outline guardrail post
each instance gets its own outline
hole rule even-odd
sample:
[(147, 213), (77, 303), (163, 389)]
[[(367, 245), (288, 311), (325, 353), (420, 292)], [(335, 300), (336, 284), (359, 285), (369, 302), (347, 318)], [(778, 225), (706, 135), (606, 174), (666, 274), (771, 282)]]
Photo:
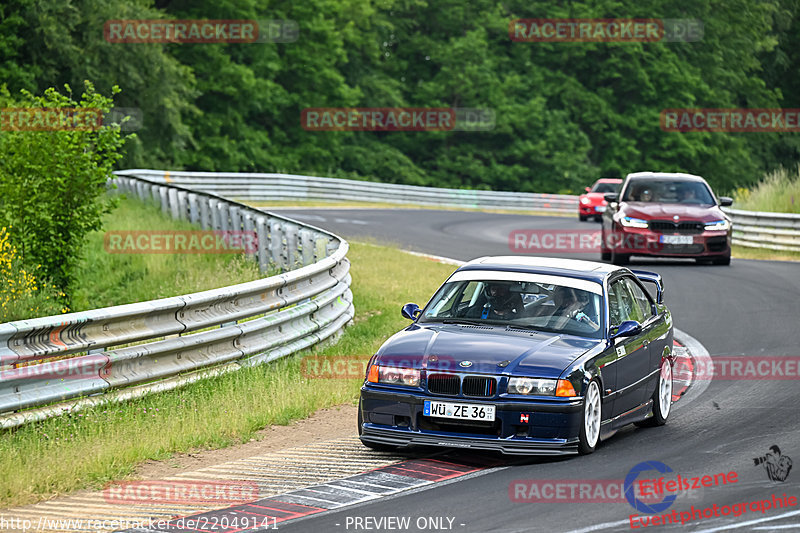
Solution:
[(178, 218), (181, 220), (189, 220), (190, 218), (188, 212), (189, 212), (189, 208), (187, 199), (188, 193), (184, 191), (177, 191), (177, 206)]
[(189, 215), (189, 219), (192, 224), (198, 224), (200, 221), (200, 215), (198, 203), (198, 195), (194, 193), (188, 193)]
[(229, 208), (227, 204), (223, 202), (218, 202), (216, 208), (219, 214), (220, 225), (219, 229), (225, 234), (229, 231)]
[(209, 210), (211, 217), (211, 230), (220, 230), (221, 226), (220, 219), (220, 213), (217, 208), (218, 200), (212, 198), (209, 201)]
[(269, 248), (269, 236), (268, 234), (269, 230), (266, 217), (261, 216), (256, 219), (256, 227), (258, 242), (258, 259), (259, 269), (262, 274), (267, 273), (269, 266)]
[(242, 223), (240, 209), (235, 206), (230, 206), (229, 210), (231, 225), (230, 230), (233, 232), (237, 232), (242, 231)]
[(200, 219), (201, 227), (205, 230), (209, 230), (212, 226), (213, 222), (211, 217), (210, 208), (210, 199), (205, 196), (200, 196), (198, 200), (200, 208)]
[(298, 262), (298, 229), (297, 225), (289, 223), (284, 223), (285, 232), (285, 236), (286, 243), (285, 252), (287, 260), (286, 269), (289, 270), (293, 270)]
[(162, 213), (167, 214), (169, 211), (169, 200), (168, 195), (170, 190), (168, 187), (160, 186), (159, 187), (160, 202)]
[(178, 193), (178, 189), (169, 188), (168, 193), (169, 209), (171, 217), (175, 220), (179, 219)]
[(243, 230), (244, 232), (243, 239), (248, 257), (252, 260), (257, 260), (257, 251), (259, 247), (258, 239), (255, 234), (255, 225), (252, 216), (248, 213), (243, 213)]
[(312, 264), (315, 260), (314, 240), (310, 230), (302, 229), (299, 232), (299, 236), (303, 266)]

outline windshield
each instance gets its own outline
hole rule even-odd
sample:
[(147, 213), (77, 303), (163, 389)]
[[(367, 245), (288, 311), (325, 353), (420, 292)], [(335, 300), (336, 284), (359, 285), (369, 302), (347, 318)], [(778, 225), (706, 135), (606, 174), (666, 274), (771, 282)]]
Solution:
[(612, 193), (616, 192), (619, 185), (614, 183), (602, 182), (604, 183), (596, 183), (590, 192), (605, 193)]
[(507, 326), (532, 329), (544, 332), (562, 333), (597, 338), (601, 338), (602, 300), (598, 294), (585, 290), (564, 286), (531, 282), (480, 280), (464, 280), (445, 283), (431, 300), (420, 318), (418, 323), (462, 323)]
[(708, 187), (703, 182), (680, 180), (633, 180), (627, 185), (622, 201), (633, 202), (647, 202), (705, 205), (714, 205), (715, 201)]

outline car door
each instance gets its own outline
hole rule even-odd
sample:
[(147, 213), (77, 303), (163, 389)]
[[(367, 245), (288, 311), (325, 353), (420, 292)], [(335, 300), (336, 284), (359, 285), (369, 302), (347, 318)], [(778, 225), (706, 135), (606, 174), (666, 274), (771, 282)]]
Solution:
[(643, 317), (642, 326), (643, 341), (648, 346), (650, 363), (647, 378), (643, 384), (643, 403), (652, 397), (658, 382), (658, 372), (660, 368), (662, 354), (667, 343), (667, 335), (669, 328), (663, 317), (658, 314), (652, 298), (636, 279), (626, 278), (626, 284), (632, 295), (635, 303)]
[(646, 382), (651, 364), (648, 335), (652, 333), (649, 325), (645, 326), (648, 317), (644, 316), (631, 291), (630, 283), (636, 283), (628, 276), (623, 276), (611, 282), (609, 289), (609, 316), (612, 329), (628, 319), (643, 323), (643, 329), (640, 334), (629, 337), (619, 337), (613, 340), (615, 355), (614, 363), (616, 374), (616, 390), (612, 391), (614, 398), (612, 413), (617, 416), (643, 404)]

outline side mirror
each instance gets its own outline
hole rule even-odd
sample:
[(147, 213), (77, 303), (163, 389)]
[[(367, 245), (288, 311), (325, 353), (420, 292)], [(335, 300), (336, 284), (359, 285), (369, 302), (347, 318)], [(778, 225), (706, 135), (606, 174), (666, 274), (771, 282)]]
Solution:
[(618, 327), (616, 333), (610, 334), (610, 340), (618, 337), (628, 337), (636, 335), (640, 333), (642, 329), (641, 324), (636, 321), (628, 320), (630, 321), (623, 321)]
[(585, 187), (585, 192), (587, 192), (587, 193), (591, 191), (591, 188), (589, 187)]
[(401, 311), (401, 315), (405, 318), (412, 320), (416, 320), (417, 316), (421, 311), (418, 305), (414, 303), (407, 303), (402, 307)]
[(719, 203), (719, 205), (724, 207), (727, 206), (731, 206), (733, 203), (733, 199), (729, 197), (720, 196), (722, 197), (718, 197)]
[(608, 193), (604, 195), (605, 202), (612, 203), (619, 201), (618, 200), (619, 195), (616, 193)]

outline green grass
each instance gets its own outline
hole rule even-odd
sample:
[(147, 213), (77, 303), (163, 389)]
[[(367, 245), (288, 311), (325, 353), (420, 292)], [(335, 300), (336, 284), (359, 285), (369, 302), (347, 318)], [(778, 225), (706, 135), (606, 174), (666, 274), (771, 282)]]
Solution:
[(792, 213), (800, 213), (800, 167), (796, 167), (793, 173), (783, 168), (768, 175), (758, 185), (751, 189), (738, 189), (734, 195), (734, 208), (744, 210)]
[[(104, 406), (0, 432), (0, 508), (33, 502), (82, 488), (101, 488), (104, 483), (131, 475), (137, 464), (147, 460), (165, 460), (175, 453), (229, 446), (258, 437), (258, 430), (272, 424), (286, 424), (292, 420), (305, 417), (321, 408), (356, 401), (360, 380), (330, 380), (305, 377), (301, 371), (299, 356), (292, 356), (272, 363), (197, 382), (178, 390), (148, 396), (128, 403)], [(385, 339), (409, 323), (399, 315), (401, 305), (410, 301), (422, 304), (454, 268), (390, 248), (368, 244), (351, 243), (350, 258), (356, 316), (337, 344), (308, 352), (317, 355), (344, 355), (367, 359)]]
[(109, 253), (104, 246), (104, 232), (109, 231), (150, 231), (197, 230), (197, 227), (185, 221), (174, 220), (164, 213), (153, 203), (143, 203), (136, 199), (122, 199), (118, 208), (105, 218), (103, 231), (93, 232), (88, 237), (85, 254), (77, 273), (77, 277), (72, 289), (72, 311), (79, 311), (186, 294), (251, 281), (261, 277), (257, 265), (244, 254), (213, 254), (207, 253), (177, 254), (163, 254), (145, 253), (129, 254)]

